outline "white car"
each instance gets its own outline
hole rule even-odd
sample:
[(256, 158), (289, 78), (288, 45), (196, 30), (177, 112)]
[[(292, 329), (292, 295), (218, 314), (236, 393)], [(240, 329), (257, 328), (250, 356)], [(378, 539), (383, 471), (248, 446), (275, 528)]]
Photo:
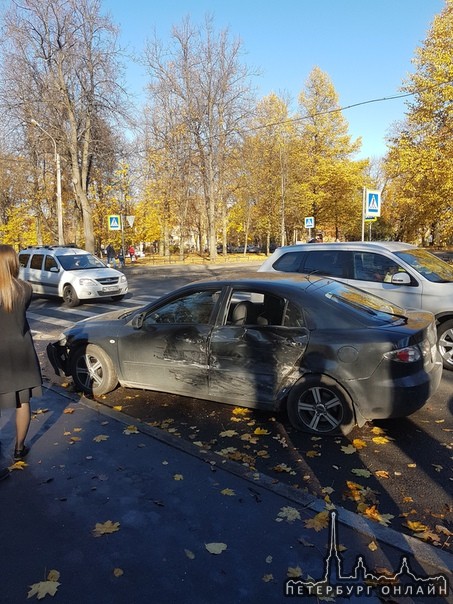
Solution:
[(82, 300), (86, 300), (110, 297), (115, 301), (121, 300), (129, 290), (126, 276), (119, 271), (109, 267), (90, 253), (80, 248), (61, 246), (32, 246), (22, 250), (19, 254), (20, 278), (27, 281), (31, 284), (35, 294), (49, 295), (62, 298), (65, 304), (70, 307), (78, 306)]
[(404, 308), (420, 309), (432, 312), (435, 316), (437, 325), (438, 347), (446, 369), (453, 370), (453, 267), (436, 256), (421, 248), (402, 242), (342, 242), (340, 243), (325, 243), (301, 244), (277, 248), (271, 256), (267, 258), (258, 270), (263, 271), (293, 272), (329, 276), (388, 300)]

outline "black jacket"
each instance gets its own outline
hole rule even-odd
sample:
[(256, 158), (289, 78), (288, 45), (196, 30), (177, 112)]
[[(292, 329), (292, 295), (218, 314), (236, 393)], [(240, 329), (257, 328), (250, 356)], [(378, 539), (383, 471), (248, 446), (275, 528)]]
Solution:
[(26, 316), (26, 310), (31, 302), (32, 289), (30, 284), (21, 280), (17, 280), (20, 291), (20, 298), (12, 312), (5, 312), (0, 303), (0, 393), (13, 392), (42, 385), (42, 380), (40, 367)]

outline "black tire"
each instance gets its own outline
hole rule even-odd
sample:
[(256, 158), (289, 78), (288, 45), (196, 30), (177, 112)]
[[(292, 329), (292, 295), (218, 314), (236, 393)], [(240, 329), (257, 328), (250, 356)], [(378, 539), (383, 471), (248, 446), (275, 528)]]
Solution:
[(437, 345), (442, 358), (443, 367), (448, 370), (453, 371), (453, 320), (447, 320), (438, 326), (437, 333)]
[(74, 289), (71, 285), (68, 284), (64, 286), (63, 291), (63, 300), (66, 306), (71, 307), (75, 307), (79, 305), (80, 301)]
[(304, 377), (293, 387), (288, 397), (287, 406), (288, 417), (293, 427), (298, 430), (320, 435), (348, 434), (356, 424), (355, 420), (352, 403), (348, 394), (334, 380), (322, 375)]
[(104, 350), (98, 346), (91, 344), (85, 346), (81, 346), (72, 353), (70, 360), (70, 370), (76, 389), (87, 394), (102, 395), (106, 394), (114, 389), (118, 383), (118, 379), (116, 373), (113, 363), (110, 358)]
[(112, 296), (112, 300), (114, 301), (118, 301), (122, 300), (125, 296), (125, 294), (121, 294), (123, 295), (118, 295)]

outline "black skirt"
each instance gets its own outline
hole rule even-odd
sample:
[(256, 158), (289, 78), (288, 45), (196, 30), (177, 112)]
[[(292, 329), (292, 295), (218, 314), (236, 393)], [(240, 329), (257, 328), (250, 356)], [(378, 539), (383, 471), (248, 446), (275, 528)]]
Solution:
[(32, 397), (38, 397), (42, 396), (42, 386), (38, 386), (22, 390), (4, 393), (0, 393), (0, 409), (12, 408), (16, 408), (20, 407), (22, 403), (28, 403)]

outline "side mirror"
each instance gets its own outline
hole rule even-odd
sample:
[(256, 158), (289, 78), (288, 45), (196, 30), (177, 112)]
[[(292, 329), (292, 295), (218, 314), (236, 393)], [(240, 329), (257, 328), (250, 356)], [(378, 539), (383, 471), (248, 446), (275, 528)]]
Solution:
[(410, 275), (406, 272), (398, 272), (394, 274), (392, 278), (391, 283), (397, 285), (410, 285), (411, 281)]
[(133, 317), (131, 324), (134, 330), (135, 329), (141, 329), (143, 325), (144, 317), (144, 313), (140, 313), (136, 315)]
[(54, 266), (52, 266), (49, 270), (49, 272), (56, 273), (60, 272), (59, 271), (58, 267)]

